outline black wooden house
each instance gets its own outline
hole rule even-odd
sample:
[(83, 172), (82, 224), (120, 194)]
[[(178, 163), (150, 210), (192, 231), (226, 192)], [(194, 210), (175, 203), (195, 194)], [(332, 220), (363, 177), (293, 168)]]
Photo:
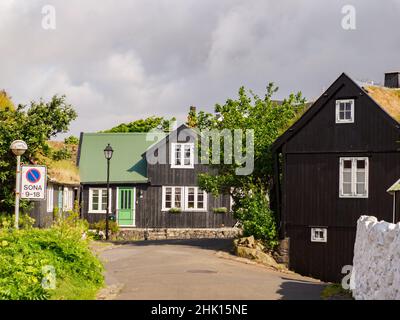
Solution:
[(105, 219), (107, 194), (106, 187), (106, 161), (102, 151), (109, 142), (113, 148), (114, 154), (110, 162), (110, 212), (116, 219), (120, 227), (127, 228), (209, 228), (234, 227), (235, 221), (230, 210), (231, 201), (229, 195), (223, 195), (216, 197), (200, 189), (197, 184), (198, 174), (202, 172), (209, 172), (209, 166), (199, 163), (198, 157), (196, 153), (196, 146), (199, 133), (183, 125), (168, 134), (160, 133), (149, 134), (145, 133), (82, 133), (78, 155), (78, 163), (80, 174), (82, 191), (81, 204), (82, 216), (92, 223)]
[[(276, 154), (276, 172), (275, 177), (278, 187), (277, 200), (282, 238), (289, 238), (289, 262), (290, 268), (300, 273), (328, 281), (339, 281), (345, 276), (341, 272), (343, 266), (352, 264), (357, 219), (362, 215), (372, 215), (387, 221), (393, 221), (393, 197), (385, 191), (400, 177), (400, 123), (400, 104), (399, 73), (387, 73), (385, 77), (385, 87), (355, 82), (343, 73), (304, 114), (301, 118), (276, 141), (273, 147)], [(398, 221), (400, 217), (398, 207), (394, 218)]]

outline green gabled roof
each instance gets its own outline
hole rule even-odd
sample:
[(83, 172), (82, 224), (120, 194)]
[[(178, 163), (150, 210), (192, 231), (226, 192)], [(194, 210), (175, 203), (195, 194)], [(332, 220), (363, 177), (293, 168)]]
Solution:
[[(78, 163), (81, 183), (106, 183), (106, 178), (107, 162), (104, 156), (104, 149), (108, 143), (112, 146), (114, 153), (110, 163), (110, 183), (144, 183), (148, 181), (147, 176), (147, 164), (145, 159), (142, 155), (149, 147), (156, 142), (152, 139), (147, 139), (147, 133), (82, 133), (81, 138), (78, 159)], [(163, 133), (156, 133), (158, 141), (167, 135)]]

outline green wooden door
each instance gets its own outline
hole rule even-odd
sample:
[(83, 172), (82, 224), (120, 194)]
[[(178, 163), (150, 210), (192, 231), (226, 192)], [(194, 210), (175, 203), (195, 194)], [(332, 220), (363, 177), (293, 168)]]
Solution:
[(135, 226), (135, 188), (118, 188), (118, 224), (121, 226)]

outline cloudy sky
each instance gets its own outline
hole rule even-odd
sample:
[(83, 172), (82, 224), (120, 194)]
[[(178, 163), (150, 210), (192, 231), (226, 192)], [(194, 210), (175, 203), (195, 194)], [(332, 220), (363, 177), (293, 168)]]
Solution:
[[(326, 1), (314, 0), (148, 0), (0, 0), (0, 89), (4, 88), (13, 98), (14, 103), (27, 103), (42, 97), (46, 99), (55, 94), (66, 94), (68, 100), (78, 110), (79, 118), (71, 126), (71, 134), (106, 129), (120, 123), (153, 115), (174, 116), (183, 121), (191, 104), (208, 111), (213, 111), (213, 106), (237, 95), (238, 88), (242, 85), (262, 95), (268, 82), (274, 81), (280, 88), (276, 98), (283, 98), (291, 92), (300, 91), (309, 99), (315, 99), (343, 70), (357, 80), (372, 80), (382, 83), (384, 71), (400, 70), (400, 0), (375, 1), (371, 0)], [(342, 29), (342, 6), (352, 4), (356, 10), (356, 30)], [(46, 5), (53, 5), (56, 11), (56, 30), (45, 30), (42, 25), (44, 15), (41, 8)]]

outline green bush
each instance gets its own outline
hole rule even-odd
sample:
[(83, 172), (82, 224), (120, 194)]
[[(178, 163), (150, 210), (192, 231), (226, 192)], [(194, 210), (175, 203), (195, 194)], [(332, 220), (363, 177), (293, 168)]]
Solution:
[(219, 214), (224, 214), (228, 212), (228, 209), (225, 207), (220, 207), (216, 208), (213, 208), (213, 212)]
[[(90, 225), (90, 229), (94, 229), (98, 232), (102, 231), (104, 232), (106, 228), (106, 221), (103, 219), (99, 221)], [(109, 221), (109, 231), (113, 234), (118, 232), (119, 231), (119, 227), (116, 221)]]
[[(83, 238), (84, 223), (74, 220), (62, 219), (48, 229), (28, 229), (22, 230), (0, 229), (0, 299), (30, 300), (43, 299), (85, 299), (94, 298), (97, 291), (103, 284), (103, 266), (89, 248), (89, 242)], [(47, 289), (42, 286), (42, 282), (45, 277), (45, 268), (49, 266), (54, 269), (56, 274), (56, 289)]]
[(178, 214), (182, 212), (183, 211), (179, 208), (171, 208), (170, 210), (169, 208), (169, 213), (176, 214)]
[(249, 192), (245, 192), (246, 195), (239, 198), (235, 199), (234, 210), (234, 216), (241, 222), (243, 229), (243, 236), (249, 236), (253, 235), (256, 239), (262, 240), (270, 249), (274, 249), (278, 245), (276, 224), (274, 215), (269, 206), (269, 203), (265, 192), (259, 188), (252, 188)]
[[(7, 229), (14, 228), (15, 224), (15, 215), (0, 214), (0, 228)], [(19, 228), (22, 229), (28, 229), (32, 228), (35, 222), (35, 219), (31, 217), (27, 214), (21, 214), (19, 218)]]

